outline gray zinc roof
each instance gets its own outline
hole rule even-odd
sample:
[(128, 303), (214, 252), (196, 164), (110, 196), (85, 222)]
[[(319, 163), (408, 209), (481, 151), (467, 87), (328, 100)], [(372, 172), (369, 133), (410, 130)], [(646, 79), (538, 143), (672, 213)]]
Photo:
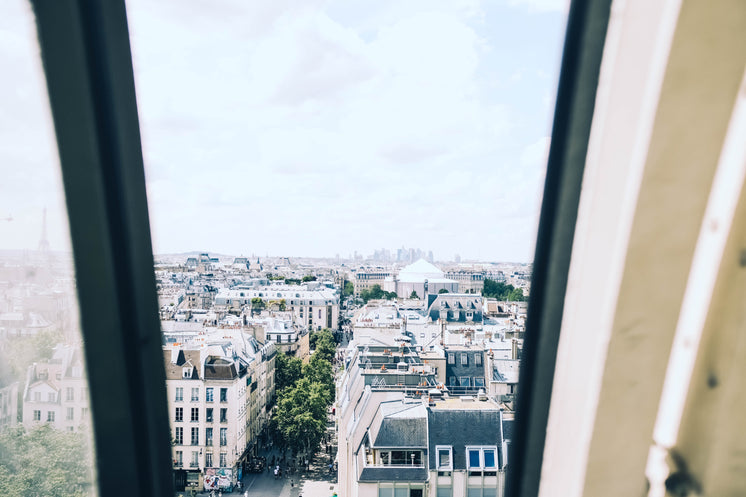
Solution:
[[(500, 409), (476, 409), (462, 410), (433, 408), (429, 410), (428, 420), (429, 424), (429, 467), (436, 468), (435, 453), (435, 446), (440, 445), (451, 446), (452, 448), (454, 470), (466, 470), (466, 447), (492, 445), (500, 447), (502, 443), (500, 432)], [(501, 467), (503, 462), (499, 461)]]

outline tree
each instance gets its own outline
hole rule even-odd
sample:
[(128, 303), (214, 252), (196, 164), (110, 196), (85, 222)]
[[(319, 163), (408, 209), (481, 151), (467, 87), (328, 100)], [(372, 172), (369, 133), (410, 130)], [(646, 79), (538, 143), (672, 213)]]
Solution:
[(326, 387), (331, 398), (333, 398), (335, 394), (335, 390), (334, 375), (331, 363), (319, 354), (316, 353), (312, 355), (309, 363), (303, 365), (302, 372), (302, 377), (310, 379), (311, 381), (320, 383)]
[(419, 299), (419, 297), (416, 291), (414, 290), (413, 290), (409, 298), (412, 299)]
[(331, 363), (336, 353), (336, 342), (331, 331), (327, 329), (325, 329), (316, 333), (317, 337), (315, 343), (315, 350), (314, 355), (318, 355), (325, 360)]
[(317, 447), (326, 429), (326, 410), (332, 399), (328, 390), (322, 383), (312, 381), (308, 378), (301, 378), (294, 387), (282, 391), (279, 395), (278, 404), (273, 416), (275, 426), (278, 433), (286, 445), (295, 451), (308, 452)]
[(344, 284), (342, 294), (343, 297), (348, 297), (354, 294), (354, 285), (353, 283), (349, 281), (345, 281)]
[(6, 497), (40, 497), (44, 496), (61, 497), (80, 497), (92, 495), (93, 463), (90, 442), (84, 433), (53, 430), (49, 425), (42, 425), (27, 432), (24, 428), (19, 426), (8, 428), (0, 432), (0, 469), (0, 494)]
[(306, 275), (302, 277), (302, 282), (306, 282), (315, 281), (317, 280), (316, 276), (312, 275)]
[(514, 288), (508, 295), (506, 300), (511, 301), (524, 301), (525, 297), (521, 288)]
[(265, 302), (262, 299), (258, 297), (255, 297), (251, 299), (251, 307), (252, 313), (257, 313), (266, 308)]
[(486, 297), (495, 298), (499, 300), (514, 301), (524, 301), (525, 299), (522, 289), (513, 287), (512, 285), (485, 278), (484, 283), (483, 295)]
[(379, 284), (374, 284), (371, 288), (361, 291), (361, 296), (366, 304), (369, 300), (380, 299), (385, 298), (388, 292), (383, 291)]
[(279, 352), (276, 356), (275, 369), (275, 387), (277, 392), (293, 386), (302, 377), (302, 362), (301, 358), (291, 357)]
[(438, 294), (446, 294), (450, 292), (447, 289), (443, 288), (438, 291)]

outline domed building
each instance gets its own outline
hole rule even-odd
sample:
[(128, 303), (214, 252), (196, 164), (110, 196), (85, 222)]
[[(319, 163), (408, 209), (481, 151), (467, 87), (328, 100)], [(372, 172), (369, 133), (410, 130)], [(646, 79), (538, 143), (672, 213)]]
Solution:
[(410, 265), (405, 267), (399, 271), (398, 275), (387, 277), (384, 281), (383, 290), (391, 292), (396, 292), (398, 297), (403, 298), (409, 298), (414, 291), (420, 299), (424, 299), (426, 295), (438, 294), (441, 290), (445, 290), (450, 293), (456, 293), (458, 290), (458, 282), (454, 280), (446, 278), (445, 273), (435, 266), (423, 259), (422, 258)]

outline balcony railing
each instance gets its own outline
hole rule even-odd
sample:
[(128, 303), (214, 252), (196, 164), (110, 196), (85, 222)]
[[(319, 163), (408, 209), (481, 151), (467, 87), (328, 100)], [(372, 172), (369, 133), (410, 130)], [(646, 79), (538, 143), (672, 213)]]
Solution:
[(375, 468), (379, 468), (402, 469), (420, 469), (425, 468), (425, 463), (415, 464), (379, 464), (381, 463), (374, 464), (366, 463), (364, 467)]

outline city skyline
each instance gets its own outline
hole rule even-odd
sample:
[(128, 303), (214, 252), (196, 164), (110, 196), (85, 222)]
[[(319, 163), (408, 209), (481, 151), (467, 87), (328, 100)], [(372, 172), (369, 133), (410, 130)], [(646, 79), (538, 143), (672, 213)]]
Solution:
[[(436, 260), (448, 260), (458, 253), (465, 259), (529, 262), (533, 257), (566, 3), (546, 1), (464, 2), (420, 2), (367, 5), (357, 2), (280, 3), (270, 7), (231, 2), (208, 6), (195, 2), (172, 4), (131, 1), (127, 3), (139, 107), (154, 253), (171, 253), (202, 249), (237, 255), (248, 252), (320, 257), (401, 245), (430, 247)], [(68, 250), (66, 220), (54, 140), (32, 18), (13, 5), (5, 5), (0, 28), (11, 42), (0, 48), (17, 75), (0, 83), (6, 94), (17, 95), (0, 118), (0, 146), (11, 153), (0, 169), (5, 181), (0, 208), (0, 218), (13, 217), (13, 221), (0, 223), (0, 236), (7, 248), (34, 249), (39, 242), (42, 209), (48, 207), (48, 240), (54, 250)], [(22, 184), (21, 168), (34, 170), (35, 192)]]

